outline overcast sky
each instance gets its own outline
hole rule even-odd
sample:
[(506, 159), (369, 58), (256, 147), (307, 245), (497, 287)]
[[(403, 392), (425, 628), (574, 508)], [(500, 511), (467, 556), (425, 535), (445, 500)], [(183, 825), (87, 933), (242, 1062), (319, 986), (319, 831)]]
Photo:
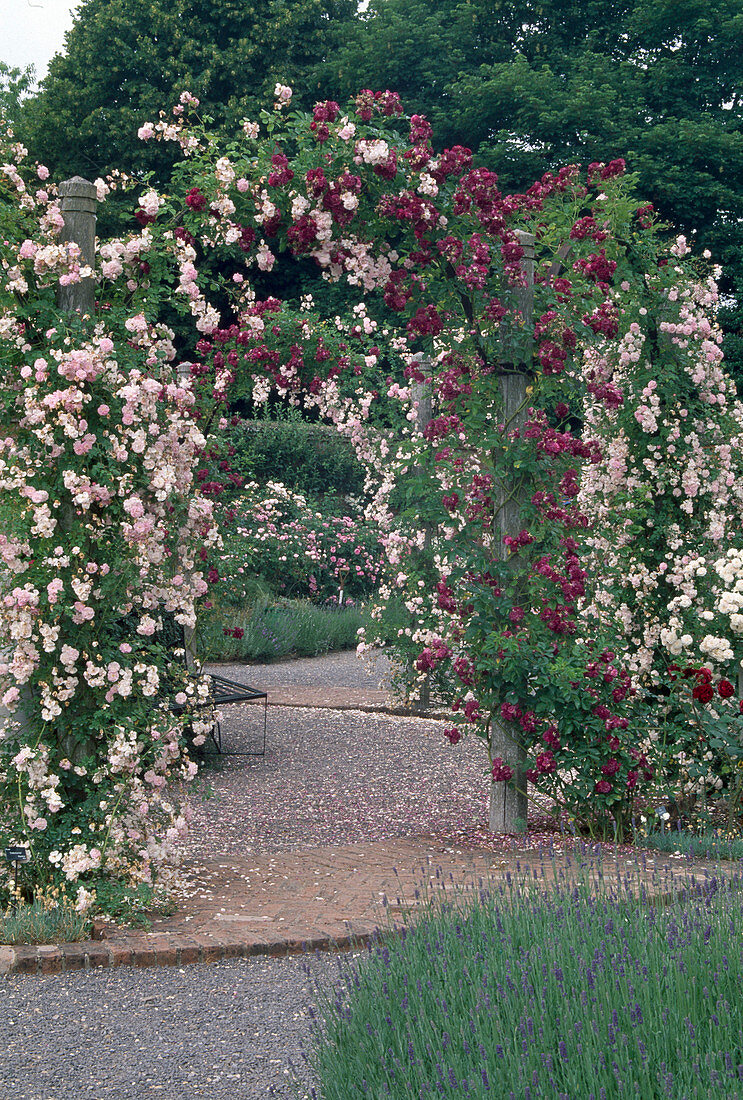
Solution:
[(81, 0), (0, 0), (0, 59), (10, 66), (22, 69), (31, 64), (35, 67), (38, 80), (43, 77), (51, 57), (62, 49), (65, 33), (72, 25), (72, 14)]

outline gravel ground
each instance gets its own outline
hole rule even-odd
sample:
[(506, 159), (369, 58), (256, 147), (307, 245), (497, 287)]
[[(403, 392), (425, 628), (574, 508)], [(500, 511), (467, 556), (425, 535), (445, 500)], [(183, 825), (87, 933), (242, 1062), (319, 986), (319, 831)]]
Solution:
[[(474, 738), (453, 746), (444, 738), (442, 722), (351, 711), (272, 707), (268, 711), (267, 755), (222, 757), (203, 770), (192, 791), (192, 822), (184, 856), (246, 855), (256, 851), (276, 853), (310, 847), (418, 836), (444, 837), (453, 842), (485, 832), (487, 810), (486, 753), (483, 744)], [(223, 708), (223, 747), (245, 751), (260, 744), (263, 707), (239, 704)]]
[(228, 678), (245, 680), (259, 688), (281, 687), (291, 685), (357, 688), (383, 688), (387, 686), (392, 668), (391, 661), (381, 654), (369, 654), (360, 659), (353, 650), (319, 656), (263, 663), (240, 664), (226, 663), (206, 666), (207, 670), (218, 672)]
[(292, 1087), (292, 1081), (309, 1078), (302, 1054), (309, 1042), (309, 1006), (314, 1003), (315, 982), (329, 983), (337, 975), (338, 961), (331, 955), (320, 955), (280, 959), (252, 958), (172, 970), (168, 968), (99, 970), (44, 977), (9, 976), (0, 987), (3, 1005), (0, 1021), (0, 1094), (4, 1100), (141, 1100), (150, 1096), (166, 1100), (190, 1100), (193, 1096), (211, 1100), (257, 1100), (272, 1096), (288, 1098), (307, 1094)]
[[(509, 838), (494, 838), (488, 831), (488, 762), (485, 744), (476, 737), (467, 737), (454, 747), (443, 735), (446, 721), (372, 713), (272, 706), (267, 711), (267, 755), (211, 756), (192, 789), (192, 826), (183, 855), (217, 857), (384, 840), (396, 837), (425, 837), (452, 845), (484, 847), (495, 851), (513, 846)], [(222, 674), (263, 687), (320, 684), (330, 687), (376, 687), (388, 678), (390, 666), (385, 658), (360, 661), (353, 651), (264, 665), (219, 665)], [(236, 704), (221, 707), (222, 743), (227, 752), (250, 753), (261, 747), (263, 712), (261, 704)], [(530, 812), (530, 831), (540, 833), (548, 828), (543, 818)]]
[[(169, 1100), (252, 1100), (267, 1096), (292, 1097), (290, 1062), (301, 1067), (301, 1051), (308, 1038), (312, 981), (303, 968), (309, 960), (313, 973), (326, 982), (337, 971), (332, 956), (235, 960), (181, 970), (128, 968), (44, 977), (8, 976), (0, 987), (4, 1010), (0, 1015), (0, 1098), (4, 1100), (138, 1100), (151, 1096)], [(400, 836), (437, 838), (455, 847), (511, 848), (512, 841), (488, 837), (486, 826), (486, 753), (475, 737), (452, 747), (443, 736), (444, 722), (366, 713), (271, 707), (268, 713), (267, 755), (223, 757), (206, 770), (194, 789), (192, 829), (184, 855), (190, 857), (284, 851)], [(335, 687), (370, 687), (364, 667), (351, 652), (259, 666), (219, 666), (223, 674), (263, 686), (322, 684)], [(245, 751), (257, 748), (262, 730), (262, 707), (248, 704), (224, 708), (224, 747)], [(388, 673), (383, 663), (371, 670), (373, 687)], [(201, 801), (209, 786), (213, 796)]]

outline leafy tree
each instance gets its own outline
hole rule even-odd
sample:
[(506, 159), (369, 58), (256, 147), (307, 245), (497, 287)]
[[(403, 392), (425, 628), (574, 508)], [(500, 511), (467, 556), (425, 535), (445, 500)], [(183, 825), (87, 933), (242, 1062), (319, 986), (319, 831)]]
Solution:
[(34, 84), (35, 74), (33, 67), (29, 66), (22, 70), (16, 67), (12, 67), (0, 60), (0, 117), (5, 119), (12, 124), (16, 123), (20, 114), (22, 98), (28, 94)]
[(722, 287), (735, 303), (724, 314), (729, 365), (743, 379), (743, 332), (739, 303), (743, 302), (743, 57), (743, 9), (737, 0), (524, 0), (374, 0), (354, 35), (327, 66), (328, 78), (343, 93), (365, 84), (399, 91), (407, 109), (428, 115), (442, 145), (462, 144), (478, 152), (479, 159), (498, 172), (504, 190), (521, 190), (558, 165), (625, 158), (629, 169), (638, 174), (638, 189), (671, 223), (709, 249), (725, 271)]
[(22, 134), (34, 156), (44, 161), (58, 177), (78, 173), (92, 177), (116, 167), (131, 172), (153, 171), (166, 180), (174, 153), (167, 145), (138, 142), (136, 129), (176, 103), (180, 91), (187, 89), (200, 98), (203, 113), (232, 128), (240, 118), (257, 114), (278, 81), (292, 86), (297, 104), (311, 105), (319, 96), (316, 70), (356, 9), (353, 0), (84, 0), (65, 41), (65, 52), (54, 56), (39, 93), (23, 111)]

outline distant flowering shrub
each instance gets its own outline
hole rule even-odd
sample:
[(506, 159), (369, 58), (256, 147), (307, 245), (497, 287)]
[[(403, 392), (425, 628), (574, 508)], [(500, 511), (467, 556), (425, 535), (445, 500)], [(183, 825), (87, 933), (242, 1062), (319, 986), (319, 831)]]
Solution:
[(259, 483), (247, 482), (231, 508), (233, 516), (219, 559), (220, 582), (214, 589), (215, 597), (239, 607), (250, 601), (251, 582), (258, 573), (278, 594), (307, 597), (316, 602), (337, 598), (341, 589), (345, 596), (366, 596), (375, 588), (381, 564), (381, 549), (378, 529), (364, 520), (357, 506), (346, 502), (343, 514), (335, 515), (278, 482)]

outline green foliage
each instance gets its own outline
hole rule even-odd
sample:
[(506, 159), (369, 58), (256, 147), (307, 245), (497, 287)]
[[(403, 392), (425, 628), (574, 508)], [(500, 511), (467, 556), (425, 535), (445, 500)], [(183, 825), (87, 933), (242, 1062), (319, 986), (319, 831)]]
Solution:
[(592, 890), (588, 879), (602, 874), (600, 863), (586, 866), (585, 878), (571, 891), (567, 884), (537, 894), (524, 871), (517, 882), (485, 884), (476, 897), (453, 896), (429, 905), (402, 938), (389, 937), (355, 965), (341, 967), (342, 983), (333, 993), (319, 991), (321, 1018), (310, 1059), (323, 1100), (387, 1097), (402, 1100), (415, 1096), (590, 1097), (729, 1097), (738, 1093), (741, 957), (729, 947), (743, 931), (743, 914), (737, 894), (717, 883), (699, 898), (658, 908), (634, 903), (629, 894), (640, 882), (625, 881), (618, 898), (606, 889)]
[(359, 605), (345, 605), (341, 607), (320, 607), (305, 601), (284, 600), (277, 604), (265, 604), (238, 610), (217, 606), (202, 614), (199, 625), (200, 644), (209, 661), (262, 661), (294, 656), (311, 656), (352, 648), (357, 644), (359, 630), (368, 624), (368, 614)]
[(97, 891), (97, 908), (103, 916), (132, 927), (148, 930), (154, 917), (168, 917), (176, 911), (176, 904), (162, 888), (156, 889), (144, 882), (132, 887), (110, 879), (101, 883)]
[(722, 860), (743, 860), (743, 837), (718, 830), (714, 830), (698, 833), (679, 828), (653, 829), (647, 833), (641, 828), (636, 830), (634, 842), (637, 847), (647, 848), (664, 853), (680, 853), (686, 857)]
[(364, 472), (355, 455), (352, 445), (330, 426), (306, 423), (300, 420), (244, 420), (226, 433), (226, 442), (236, 450), (230, 461), (231, 468), (248, 479), (260, 482), (279, 481), (295, 492), (315, 496), (327, 494), (360, 495), (364, 485)]
[(0, 60), (0, 120), (4, 119), (12, 125), (16, 124), (20, 115), (22, 101), (28, 94), (34, 83), (35, 73), (32, 66), (28, 66), (23, 70), (9, 66)]
[(23, 135), (34, 155), (47, 164), (60, 179), (78, 173), (90, 178), (115, 167), (137, 174), (152, 169), (164, 183), (174, 160), (171, 146), (141, 144), (136, 137), (138, 127), (177, 101), (180, 91), (188, 90), (201, 99), (203, 114), (231, 128), (244, 116), (252, 117), (272, 94), (276, 81), (293, 84), (296, 100), (309, 107), (317, 97), (316, 65), (328, 54), (356, 7), (350, 0), (255, 0), (251, 3), (230, 0), (84, 0), (65, 39), (65, 53), (54, 56), (40, 91), (23, 111)]
[(65, 898), (60, 900), (41, 896), (28, 903), (24, 902), (0, 916), (0, 944), (56, 944), (80, 941), (88, 938), (90, 927), (89, 920), (84, 914), (77, 912), (71, 903)]

